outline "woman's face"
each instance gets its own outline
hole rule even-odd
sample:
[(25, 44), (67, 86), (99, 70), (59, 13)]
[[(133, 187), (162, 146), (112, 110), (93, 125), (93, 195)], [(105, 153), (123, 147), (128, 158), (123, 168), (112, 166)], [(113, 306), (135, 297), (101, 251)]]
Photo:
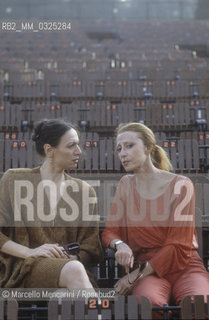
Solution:
[(81, 153), (81, 150), (79, 146), (79, 140), (77, 132), (72, 128), (73, 129), (68, 130), (61, 138), (59, 143), (58, 146), (53, 148), (53, 160), (54, 164), (58, 169), (62, 170), (67, 168), (71, 169), (76, 168), (78, 163), (79, 157)]
[(144, 171), (148, 157), (147, 149), (144, 144), (143, 140), (140, 138), (138, 133), (130, 131), (120, 133), (117, 137), (117, 150), (119, 158), (125, 170), (128, 172), (140, 173), (140, 172)]

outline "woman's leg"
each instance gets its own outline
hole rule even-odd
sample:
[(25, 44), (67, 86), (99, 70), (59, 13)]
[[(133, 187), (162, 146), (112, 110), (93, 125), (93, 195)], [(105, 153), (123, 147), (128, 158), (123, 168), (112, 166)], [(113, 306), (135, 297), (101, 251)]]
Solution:
[(209, 295), (209, 275), (206, 270), (205, 272), (197, 273), (198, 272), (193, 273), (189, 273), (185, 272), (175, 283), (173, 287), (172, 293), (174, 298), (176, 302), (179, 306), (184, 296), (189, 295), (204, 295), (205, 297), (205, 302), (207, 299), (207, 295)]
[[(138, 301), (140, 304), (141, 298), (141, 296), (145, 296), (151, 300), (152, 306), (162, 306), (169, 303), (171, 291), (171, 286), (169, 282), (165, 279), (161, 278), (159, 278), (156, 276), (151, 275), (146, 277), (138, 282), (136, 286), (135, 286), (130, 294), (138, 296)], [(163, 313), (160, 311), (154, 311), (152, 317), (154, 319), (163, 319)]]
[(74, 260), (69, 262), (65, 264), (61, 270), (60, 274), (59, 283), (59, 287), (64, 288), (69, 288), (67, 289), (73, 288), (77, 289), (80, 288), (87, 289), (91, 289), (93, 288), (85, 269), (82, 263), (79, 262)]
[(169, 282), (165, 279), (163, 278), (159, 278), (156, 276), (152, 275), (146, 277), (138, 282), (132, 290), (131, 294), (133, 295), (137, 295), (140, 304), (140, 300), (141, 296), (145, 296), (150, 299), (151, 302), (153, 306), (162, 306), (165, 304), (169, 303), (170, 296), (171, 292), (171, 286)]
[(185, 271), (184, 270), (179, 278), (174, 282), (172, 290), (172, 293), (175, 300), (178, 305), (180, 304), (184, 296), (189, 295), (204, 295), (206, 300), (206, 296), (209, 295), (209, 274), (206, 270), (199, 255), (195, 252), (194, 252), (188, 267), (187, 267)]

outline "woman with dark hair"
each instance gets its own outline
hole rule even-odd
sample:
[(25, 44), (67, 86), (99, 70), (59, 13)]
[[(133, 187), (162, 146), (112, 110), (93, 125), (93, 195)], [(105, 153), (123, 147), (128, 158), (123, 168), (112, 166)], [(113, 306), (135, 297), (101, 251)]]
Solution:
[[(0, 182), (0, 260), (1, 264), (0, 273), (0, 286), (9, 288), (13, 287), (36, 288), (93, 288), (93, 278), (88, 269), (101, 260), (102, 252), (99, 237), (97, 208), (95, 190), (83, 180), (73, 178), (65, 173), (64, 169), (73, 169), (77, 167), (80, 154), (79, 139), (77, 131), (70, 124), (60, 120), (44, 120), (37, 123), (33, 137), (38, 154), (45, 158), (41, 167), (30, 169), (10, 169), (3, 176)], [(80, 247), (80, 251), (67, 251), (70, 243), (70, 247), (75, 246)]]
[(127, 274), (115, 284), (115, 289), (118, 294), (130, 294), (137, 295), (139, 302), (142, 295), (148, 297), (154, 306), (162, 306), (168, 303), (172, 295), (178, 305), (185, 295), (205, 294), (205, 296), (209, 294), (209, 276), (197, 252), (198, 247), (194, 221), (195, 209), (195, 197), (193, 185), (190, 179), (184, 176), (171, 173), (172, 166), (164, 150), (156, 144), (155, 136), (149, 128), (139, 123), (128, 123), (119, 126), (116, 133), (116, 142), (118, 155), (123, 166), (128, 173), (135, 173), (124, 176), (120, 181), (110, 211), (105, 230), (102, 236), (104, 246), (116, 249), (115, 260), (126, 269)]

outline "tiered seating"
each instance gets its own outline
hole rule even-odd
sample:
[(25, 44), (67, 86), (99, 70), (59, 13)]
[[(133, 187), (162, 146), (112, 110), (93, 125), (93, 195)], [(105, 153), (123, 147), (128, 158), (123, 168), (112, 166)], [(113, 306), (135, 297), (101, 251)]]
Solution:
[[(76, 298), (72, 299), (61, 299), (56, 298), (56, 292), (54, 299), (50, 299), (46, 305), (41, 307), (36, 305), (33, 306), (33, 316), (38, 320), (41, 316), (41, 319), (47, 319), (56, 320), (61, 317), (64, 319), (72, 319), (79, 320), (87, 318), (90, 319), (98, 319), (99, 313), (103, 319), (112, 319), (112, 315), (115, 319), (119, 320), (128, 319), (137, 319), (139, 315), (144, 319), (152, 319), (152, 307), (150, 301), (146, 297), (142, 297), (142, 301), (139, 310), (136, 296), (129, 296), (127, 302), (125, 301), (125, 297), (119, 297), (115, 300), (114, 305), (114, 312), (112, 309), (113, 303), (113, 299), (102, 299), (100, 308), (98, 313), (97, 301), (95, 298), (89, 299), (89, 302), (87, 303), (84, 298), (77, 300)], [(8, 319), (14, 320), (18, 320), (18, 312), (21, 317), (27, 316), (27, 312), (29, 308), (20, 306), (18, 310), (18, 303), (15, 299), (7, 301), (7, 308), (6, 306), (6, 302), (0, 300), (0, 316), (2, 320), (7, 314)], [(63, 290), (60, 294), (66, 294)], [(111, 291), (109, 294), (114, 295)]]
[(39, 164), (40, 160), (36, 154), (35, 150), (35, 146), (31, 139), (29, 139), (29, 137), (18, 134), (19, 137), (17, 139), (17, 134), (15, 133), (12, 134), (6, 133), (3, 140), (3, 134), (0, 134), (0, 151), (1, 155), (0, 162), (0, 171), (3, 172), (11, 168), (18, 168), (33, 167)]
[(186, 172), (199, 172), (200, 168), (199, 159), (199, 151), (198, 144), (196, 140), (184, 140), (169, 139), (171, 140), (163, 141), (163, 142), (162, 146), (167, 152), (171, 161), (175, 171)]
[[(133, 121), (144, 123), (155, 131), (157, 143), (163, 147), (170, 157), (175, 172), (188, 175), (194, 182), (196, 194), (197, 225), (200, 247), (199, 251), (203, 258), (205, 265), (209, 271), (208, 225), (209, 207), (208, 197), (209, 189), (208, 180), (205, 176), (209, 168), (209, 57), (199, 57), (198, 46), (208, 42), (208, 24), (203, 22), (146, 22), (136, 23), (117, 24), (117, 33), (112, 31), (116, 26), (103, 26), (101, 31), (95, 32), (95, 25), (83, 24), (74, 22), (72, 34), (61, 32), (23, 33), (1, 32), (0, 55), (0, 174), (10, 168), (37, 166), (41, 160), (35, 153), (34, 143), (31, 139), (31, 132), (35, 121), (45, 118), (63, 118), (77, 125), (81, 130), (81, 145), (84, 153), (79, 162), (75, 175), (85, 179), (94, 186), (98, 196), (98, 204), (101, 217), (101, 228), (105, 223), (110, 203), (119, 179), (124, 173), (115, 151), (114, 130), (119, 123)], [(145, 298), (139, 308), (134, 297), (128, 297), (128, 303), (120, 298), (114, 302), (114, 319), (138, 319), (139, 313), (143, 319), (151, 319), (151, 304)], [(78, 319), (86, 316), (92, 319), (98, 316), (98, 309), (86, 309), (84, 302), (75, 302), (73, 312), (69, 301), (62, 301), (62, 307), (57, 301), (49, 302), (48, 317), (54, 319), (71, 315)], [(110, 262), (106, 259), (104, 264), (96, 266), (96, 273), (100, 286), (110, 287), (110, 278), (114, 283), (121, 275), (121, 270), (113, 261), (113, 269), (110, 268)], [(0, 318), (17, 319), (18, 305), (16, 301), (8, 301), (7, 307), (0, 300)], [(181, 319), (191, 319), (191, 300), (187, 297), (182, 303)], [(195, 317), (205, 318), (203, 301), (198, 297), (194, 299)], [(102, 318), (111, 319), (112, 312), (111, 308), (101, 308)], [(168, 313), (176, 307), (167, 307), (163, 309), (168, 319)], [(108, 33), (113, 36), (110, 40), (106, 37)], [(19, 307), (19, 314), (25, 311)], [(44, 310), (46, 318), (47, 307)]]
[[(176, 318), (179, 315), (182, 320), (187, 319), (209, 319), (208, 315), (209, 305), (209, 295), (207, 298), (207, 303), (204, 302), (204, 297), (200, 295), (198, 296), (194, 296), (193, 299), (189, 296), (185, 296), (182, 301), (181, 306), (172, 306), (152, 307), (149, 299), (143, 296), (142, 295), (140, 305), (138, 305), (137, 298), (136, 296), (128, 296), (126, 301), (125, 296), (118, 296), (113, 302), (113, 299), (103, 298), (100, 305), (97, 305), (97, 299), (93, 298), (89, 299), (88, 303), (83, 299), (78, 300), (66, 298), (60, 299), (56, 298), (56, 292), (54, 292), (55, 298), (51, 298), (44, 307), (37, 307), (35, 304), (31, 310), (35, 318), (57, 320), (59, 317), (78, 320), (87, 318), (90, 319), (98, 319), (99, 315), (104, 319), (110, 320), (113, 316), (115, 320), (136, 319), (140, 319), (149, 320), (154, 319), (152, 311), (157, 311), (162, 313), (164, 319), (168, 319), (171, 314)], [(5, 315), (9, 319), (14, 320), (18, 320), (18, 303), (15, 299), (11, 300), (8, 299), (6, 308), (6, 302), (2, 300), (0, 302), (0, 317), (3, 319)], [(29, 308), (25, 307), (19, 307), (19, 315), (23, 317), (26, 315)], [(59, 293), (63, 295), (68, 292), (63, 290), (63, 291)]]
[[(98, 172), (102, 173), (121, 172), (121, 166), (118, 157), (114, 150), (114, 139), (111, 137), (100, 137), (95, 133), (88, 132), (88, 133), (82, 135), (82, 145), (85, 153), (79, 162), (77, 171), (82, 173)], [(200, 172), (201, 168), (198, 143), (197, 140), (186, 140), (175, 138), (170, 138), (159, 142), (169, 155), (175, 171), (183, 173)], [(2, 171), (3, 171), (9, 168), (22, 167), (32, 167), (38, 163), (35, 159), (34, 143), (28, 139), (15, 139), (1, 140), (1, 153), (4, 157), (1, 166)]]
[[(136, 121), (146, 124), (156, 132), (158, 142), (168, 152), (176, 172), (186, 173), (207, 171), (209, 163), (208, 133), (209, 113), (208, 95), (209, 75), (209, 59), (182, 48), (185, 42), (195, 51), (192, 46), (200, 44), (199, 33), (207, 41), (208, 24), (196, 22), (161, 23), (145, 22), (136, 24), (128, 23), (126, 27), (119, 23), (117, 29), (118, 34), (113, 36), (112, 25), (95, 33), (93, 25), (74, 24), (74, 31), (69, 39), (66, 33), (44, 33), (37, 34), (30, 32), (13, 35), (12, 33), (2, 34), (0, 64), (0, 75), (2, 95), (0, 110), (0, 132), (5, 134), (1, 136), (0, 147), (3, 155), (0, 167), (1, 173), (10, 167), (21, 166), (35, 166), (38, 162), (34, 155), (34, 144), (30, 142), (30, 137), (21, 137), (21, 131), (30, 133), (35, 121), (45, 118), (63, 118), (79, 126), (82, 131), (82, 143), (85, 155), (79, 162), (77, 174), (120, 174), (122, 169), (114, 149), (113, 131), (120, 122)], [(97, 41), (97, 36), (102, 37), (102, 43)], [(107, 34), (112, 35), (111, 40), (107, 38)], [(18, 154), (21, 149), (21, 158)]]

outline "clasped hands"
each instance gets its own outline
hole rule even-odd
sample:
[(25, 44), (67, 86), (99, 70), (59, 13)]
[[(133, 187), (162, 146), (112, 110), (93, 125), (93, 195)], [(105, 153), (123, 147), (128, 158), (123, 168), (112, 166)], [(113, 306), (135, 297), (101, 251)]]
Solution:
[(115, 258), (118, 263), (124, 267), (127, 274), (118, 281), (117, 282), (114, 286), (116, 293), (117, 294), (122, 295), (126, 295), (136, 283), (135, 281), (140, 279), (139, 278), (139, 272), (140, 264), (138, 268), (130, 273), (129, 272), (132, 267), (133, 269), (134, 259), (133, 253), (131, 249), (127, 244), (123, 243), (121, 243), (118, 247), (118, 248), (115, 254)]

